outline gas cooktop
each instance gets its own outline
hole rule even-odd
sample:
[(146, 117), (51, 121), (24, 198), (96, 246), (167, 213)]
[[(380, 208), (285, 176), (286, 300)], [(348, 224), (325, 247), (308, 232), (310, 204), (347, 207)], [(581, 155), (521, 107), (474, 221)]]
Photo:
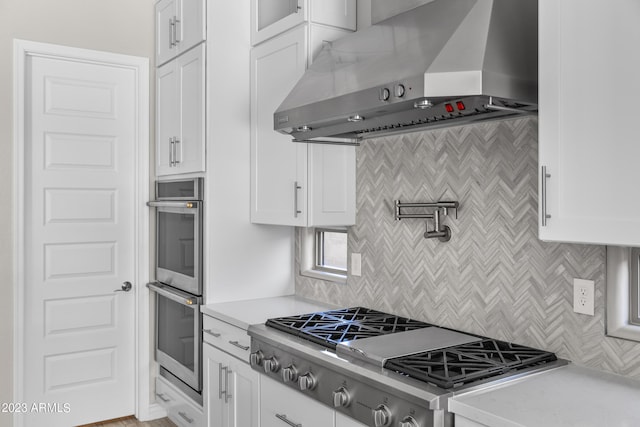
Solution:
[(253, 368), (328, 405), (367, 425), (377, 427), (396, 425), (403, 427), (430, 426), (453, 426), (453, 416), (446, 409), (446, 399), (451, 396), (504, 379), (523, 376), (533, 372), (560, 366), (567, 362), (557, 360), (555, 354), (546, 351), (441, 327), (431, 324), (362, 307), (349, 308), (269, 319), (265, 325), (252, 325), (248, 332), (252, 339), (251, 350), (251, 364)]

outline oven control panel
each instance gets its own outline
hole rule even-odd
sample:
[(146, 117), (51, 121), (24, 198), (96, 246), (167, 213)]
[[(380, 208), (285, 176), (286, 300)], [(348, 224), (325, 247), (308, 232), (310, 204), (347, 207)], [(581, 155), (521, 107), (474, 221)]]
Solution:
[(397, 396), (383, 382), (369, 381), (365, 382), (354, 378), (345, 372), (318, 364), (313, 358), (296, 356), (276, 347), (253, 339), (250, 360), (254, 369), (330, 407), (371, 427), (397, 426), (402, 427), (418, 427), (434, 425), (434, 412), (424, 407)]

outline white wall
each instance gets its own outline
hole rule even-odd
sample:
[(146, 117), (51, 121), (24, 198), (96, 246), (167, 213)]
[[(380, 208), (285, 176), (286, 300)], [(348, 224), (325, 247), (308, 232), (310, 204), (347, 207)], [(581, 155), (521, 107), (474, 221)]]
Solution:
[[(0, 402), (11, 402), (13, 386), (12, 375), (13, 309), (12, 274), (13, 264), (12, 217), (13, 207), (11, 202), (13, 195), (12, 139), (13, 107), (13, 39), (16, 38), (147, 57), (151, 58), (151, 69), (153, 74), (154, 0), (0, 0), (0, 154), (0, 229), (0, 344)], [(11, 426), (11, 417), (0, 412), (0, 427)], [(152, 73), (151, 82), (155, 81)]]

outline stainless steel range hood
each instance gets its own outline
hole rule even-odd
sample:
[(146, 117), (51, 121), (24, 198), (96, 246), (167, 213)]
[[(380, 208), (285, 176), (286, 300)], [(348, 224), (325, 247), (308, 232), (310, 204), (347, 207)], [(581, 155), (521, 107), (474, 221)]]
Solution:
[(508, 117), (537, 111), (537, 0), (435, 0), (431, 2), (325, 45), (313, 63), (274, 114), (274, 129), (293, 136), (294, 141), (324, 143), (355, 143), (364, 138)]

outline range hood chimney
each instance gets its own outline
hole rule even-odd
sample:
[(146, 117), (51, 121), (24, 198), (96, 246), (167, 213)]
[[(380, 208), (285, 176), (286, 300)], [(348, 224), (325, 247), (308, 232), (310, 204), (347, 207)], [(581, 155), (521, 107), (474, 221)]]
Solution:
[(391, 134), (443, 127), (537, 112), (537, 0), (433, 0), (433, 1), (335, 41), (327, 43), (309, 68), (274, 114), (274, 129), (282, 133), (290, 134), (296, 142), (356, 144), (362, 139)]

